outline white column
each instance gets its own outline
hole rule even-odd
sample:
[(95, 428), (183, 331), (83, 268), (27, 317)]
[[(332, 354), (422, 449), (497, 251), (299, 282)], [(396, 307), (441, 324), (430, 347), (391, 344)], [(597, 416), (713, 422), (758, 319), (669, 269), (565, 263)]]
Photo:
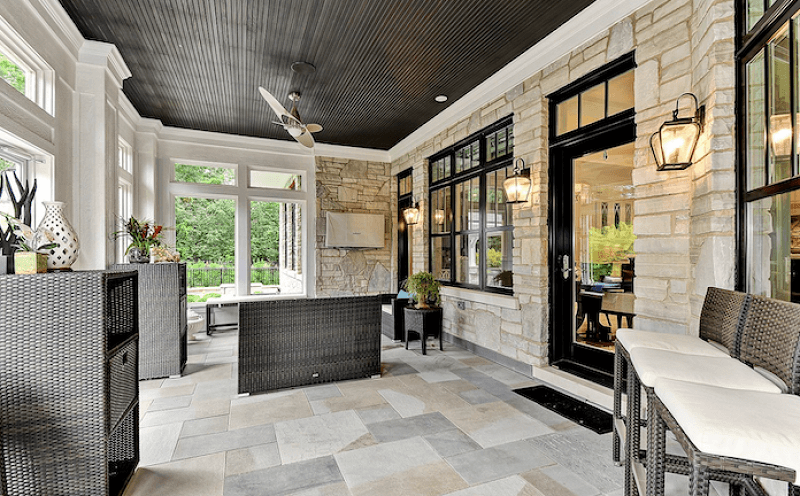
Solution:
[(123, 80), (131, 75), (116, 48), (110, 44), (86, 40), (81, 48), (76, 69), (77, 109), (75, 120), (75, 133), (73, 191), (74, 205), (72, 210), (75, 214), (72, 223), (77, 232), (81, 245), (80, 255), (73, 269), (103, 269), (114, 260), (114, 242), (109, 235), (115, 229), (115, 213), (116, 192), (115, 175), (117, 140), (117, 106)]

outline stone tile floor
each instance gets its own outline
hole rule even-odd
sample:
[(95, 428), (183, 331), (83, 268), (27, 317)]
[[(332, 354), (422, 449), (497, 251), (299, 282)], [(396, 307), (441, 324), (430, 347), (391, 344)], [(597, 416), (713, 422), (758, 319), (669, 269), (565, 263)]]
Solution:
[[(189, 344), (189, 360), (183, 377), (140, 382), (140, 440), (141, 462), (124, 496), (287, 495), (318, 496), (398, 495), (508, 496), (622, 496), (623, 469), (611, 463), (611, 435), (596, 434), (512, 392), (514, 388), (534, 385), (538, 382), (446, 343), (444, 352), (434, 349), (422, 356), (419, 349), (405, 350), (402, 343), (383, 342), (381, 378), (350, 381), (249, 396), (236, 395), (237, 359), (237, 332), (227, 331)], [(668, 480), (669, 494), (686, 494), (686, 478), (672, 477)]]

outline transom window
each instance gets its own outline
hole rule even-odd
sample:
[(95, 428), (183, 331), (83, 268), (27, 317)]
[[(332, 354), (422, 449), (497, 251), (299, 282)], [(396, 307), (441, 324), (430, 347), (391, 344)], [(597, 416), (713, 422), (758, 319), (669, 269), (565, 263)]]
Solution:
[(632, 69), (617, 76), (589, 88), (561, 102), (556, 105), (556, 137), (589, 125), (634, 107), (634, 70)]
[(513, 226), (511, 205), (506, 203), (503, 181), (513, 175), (513, 125), (510, 116), (475, 134), (462, 142), (431, 157), (431, 187), (429, 199), (430, 267), (435, 277), (445, 284), (494, 292), (511, 293), (513, 287), (512, 268)]

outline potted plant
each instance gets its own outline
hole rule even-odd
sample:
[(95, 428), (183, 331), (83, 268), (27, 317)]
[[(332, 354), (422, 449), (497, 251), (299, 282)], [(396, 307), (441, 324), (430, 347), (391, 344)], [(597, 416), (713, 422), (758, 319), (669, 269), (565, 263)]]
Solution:
[(18, 219), (6, 214), (2, 214), (16, 237), (14, 260), (16, 274), (31, 274), (47, 272), (47, 261), (50, 250), (59, 246), (53, 233), (48, 229), (41, 227), (35, 231)]
[(439, 305), (441, 301), (440, 294), (440, 284), (430, 272), (417, 272), (408, 278), (404, 286), (404, 288), (414, 299), (417, 302), (415, 307), (419, 309), (424, 309), (431, 308), (430, 304)]
[(160, 238), (163, 226), (147, 221), (141, 221), (132, 216), (128, 220), (123, 223), (122, 229), (113, 233), (115, 239), (124, 236), (130, 236), (131, 242), (124, 253), (129, 256), (130, 263), (148, 263), (150, 259), (150, 251), (152, 247), (161, 246), (162, 242)]

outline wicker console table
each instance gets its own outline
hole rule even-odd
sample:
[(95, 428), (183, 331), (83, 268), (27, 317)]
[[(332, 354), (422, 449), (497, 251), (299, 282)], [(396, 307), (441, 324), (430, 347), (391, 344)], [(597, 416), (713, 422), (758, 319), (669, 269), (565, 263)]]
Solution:
[(342, 380), (370, 377), (380, 373), (381, 304), (379, 296), (255, 301), (239, 303), (239, 358), (238, 393), (254, 393), (283, 388)]
[(139, 461), (137, 354), (138, 346), (136, 272), (87, 271), (79, 272), (0, 276), (0, 322), (3, 328), (0, 343), (0, 446), (3, 489), (8, 496), (51, 495), (115, 496), (122, 493)]
[(187, 290), (186, 265), (182, 263), (158, 263), (154, 264), (118, 264), (111, 267), (115, 270), (134, 270), (138, 272), (139, 320), (140, 343), (139, 364), (139, 380), (153, 379), (181, 375), (187, 361)]
[(409, 343), (409, 334), (414, 333), (418, 335), (421, 341), (422, 355), (426, 355), (426, 343), (428, 337), (438, 337), (439, 341), (439, 349), (443, 352), (442, 341), (442, 334), (441, 330), (442, 324), (442, 308), (437, 308), (419, 309), (411, 307), (404, 308), (405, 318), (405, 348), (408, 349)]

